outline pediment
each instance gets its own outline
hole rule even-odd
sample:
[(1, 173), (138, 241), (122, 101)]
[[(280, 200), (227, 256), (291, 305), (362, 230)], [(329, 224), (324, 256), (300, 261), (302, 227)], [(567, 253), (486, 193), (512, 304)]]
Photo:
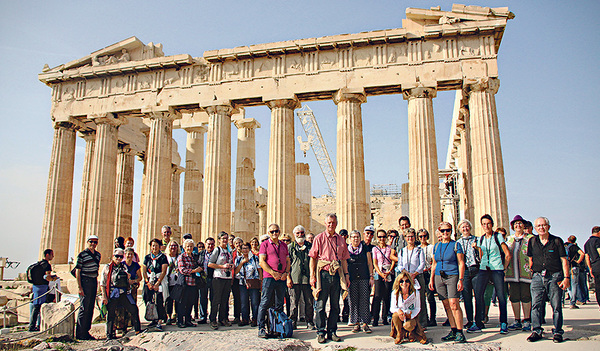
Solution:
[(61, 65), (51, 69), (45, 68), (43, 72), (45, 73), (58, 72), (87, 67), (109, 66), (134, 61), (139, 61), (159, 57), (165, 57), (162, 48), (162, 44), (157, 44), (151, 43), (145, 44), (136, 37), (134, 36), (123, 40), (91, 53), (88, 55)]

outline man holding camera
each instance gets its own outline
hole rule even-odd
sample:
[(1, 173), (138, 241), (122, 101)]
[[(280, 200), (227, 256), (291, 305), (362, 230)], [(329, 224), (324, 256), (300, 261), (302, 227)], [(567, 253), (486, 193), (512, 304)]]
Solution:
[(270, 302), (274, 294), (274, 308), (279, 311), (283, 311), (283, 306), (285, 295), (286, 283), (290, 270), (290, 259), (287, 245), (283, 242), (279, 240), (280, 230), (278, 224), (271, 224), (268, 229), (270, 239), (262, 241), (259, 251), (259, 261), (260, 265), (263, 270), (263, 276), (261, 300), (259, 306), (257, 319), (258, 327), (258, 336), (262, 338), (267, 338), (266, 321), (266, 313)]

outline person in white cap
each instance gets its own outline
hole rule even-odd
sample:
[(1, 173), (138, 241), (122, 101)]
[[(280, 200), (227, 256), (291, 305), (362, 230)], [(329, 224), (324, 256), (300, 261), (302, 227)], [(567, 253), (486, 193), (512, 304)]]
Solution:
[(81, 305), (78, 316), (76, 330), (76, 338), (80, 340), (91, 340), (95, 339), (89, 332), (91, 325), (96, 297), (97, 287), (97, 280), (101, 256), (100, 252), (96, 251), (98, 243), (98, 237), (95, 235), (90, 235), (87, 240), (88, 248), (81, 252), (77, 257), (77, 262), (75, 268), (75, 273), (77, 281), (79, 293), (81, 300)]

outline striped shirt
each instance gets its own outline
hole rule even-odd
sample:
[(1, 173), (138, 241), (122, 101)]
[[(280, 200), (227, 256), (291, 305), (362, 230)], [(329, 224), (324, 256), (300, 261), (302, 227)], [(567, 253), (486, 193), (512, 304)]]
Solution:
[(81, 270), (81, 275), (86, 277), (93, 278), (97, 278), (100, 264), (101, 256), (100, 252), (96, 251), (93, 254), (88, 248), (78, 254), (77, 258), (77, 262), (75, 268)]

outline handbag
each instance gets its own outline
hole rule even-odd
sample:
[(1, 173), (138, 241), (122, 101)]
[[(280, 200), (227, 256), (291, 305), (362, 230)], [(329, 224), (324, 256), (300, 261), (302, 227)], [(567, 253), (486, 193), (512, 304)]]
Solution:
[(248, 289), (261, 289), (262, 285), (262, 283), (260, 279), (247, 279), (246, 276), (246, 269), (244, 264), (243, 268), (244, 272), (244, 278), (247, 290)]
[(156, 294), (154, 294), (152, 299), (151, 302), (147, 303), (146, 307), (145, 318), (148, 321), (152, 321), (157, 320), (159, 319), (158, 314), (156, 303)]

